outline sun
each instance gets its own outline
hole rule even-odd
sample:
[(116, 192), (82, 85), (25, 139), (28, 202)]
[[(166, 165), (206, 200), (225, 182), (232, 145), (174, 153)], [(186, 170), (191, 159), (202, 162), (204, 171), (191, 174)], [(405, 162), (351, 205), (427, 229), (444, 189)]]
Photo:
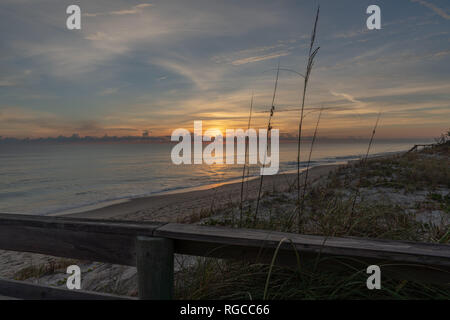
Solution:
[(221, 129), (217, 127), (213, 128), (208, 128), (203, 134), (204, 137), (207, 137), (211, 139), (211, 138), (220, 136), (224, 137), (225, 133), (225, 129)]

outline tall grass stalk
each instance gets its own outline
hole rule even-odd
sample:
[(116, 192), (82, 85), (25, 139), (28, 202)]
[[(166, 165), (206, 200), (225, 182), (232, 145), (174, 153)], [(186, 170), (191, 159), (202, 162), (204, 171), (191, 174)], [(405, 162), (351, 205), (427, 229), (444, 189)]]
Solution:
[(311, 143), (309, 155), (306, 169), (305, 174), (303, 189), (300, 212), (303, 212), (304, 208), (304, 204), (308, 179), (309, 170), (310, 166), (313, 149), (316, 139), (318, 131), (319, 124), (321, 119), (323, 108), (321, 108), (319, 114), (315, 128), (314, 134)]
[(304, 78), (304, 82), (302, 100), (300, 118), (298, 130), (298, 143), (297, 166), (297, 186), (298, 192), (297, 196), (298, 204), (298, 212), (297, 217), (298, 229), (300, 229), (301, 214), (300, 197), (300, 152), (302, 131), (304, 112), (305, 100), (308, 82), (314, 63), (314, 59), (320, 47), (313, 49), (315, 41), (317, 28), (318, 19), (319, 17), (320, 5), (317, 10), (316, 15), (314, 26), (311, 37), (310, 46), (308, 56), (308, 60), (306, 68), (306, 72)]
[(371, 148), (376, 131), (376, 130), (378, 126), (381, 115), (381, 111), (380, 111), (377, 116), (376, 122), (374, 126), (370, 140), (368, 146), (364, 160), (364, 165), (367, 161), (367, 159)]
[[(264, 169), (265, 165), (268, 148), (269, 142), (268, 144), (269, 135), (271, 131), (272, 127), (271, 123), (273, 116), (275, 108), (275, 101), (277, 88), (278, 84), (280, 67), (280, 62), (278, 62), (276, 77), (273, 94), (271, 107), (268, 121), (267, 130), (267, 144), (266, 149), (264, 155), (264, 160), (262, 165), (262, 169)], [(264, 175), (262, 173), (260, 176), (260, 181), (256, 206), (254, 218), (254, 222), (255, 224), (257, 220), (260, 201), (263, 183), (263, 179)]]
[(364, 157), (361, 162), (361, 164), (359, 178), (354, 197), (352, 204), (350, 215), (350, 218), (352, 218), (354, 214), (354, 210), (356, 203), (357, 200), (359, 196), (359, 191), (361, 183), (362, 170), (363, 170), (367, 161), (377, 128), (379, 123), (379, 120), (381, 116), (381, 112), (379, 112), (371, 135), (366, 153)]
[(268, 272), (264, 289), (263, 298), (263, 300), (266, 300), (268, 292), (269, 285), (270, 279), (275, 262), (280, 248), (283, 242), (290, 240), (287, 238), (282, 238), (279, 242), (274, 253), (272, 257), (271, 263), (269, 267), (269, 271)]
[[(242, 222), (243, 212), (243, 203), (244, 187), (244, 183), (246, 176), (245, 172), (246, 168), (247, 160), (248, 156), (249, 142), (251, 141), (245, 141), (246, 143), (245, 147), (244, 164), (243, 168), (241, 185), (240, 198), (240, 216), (239, 225), (241, 226)], [(252, 115), (253, 103), (254, 98), (254, 94), (252, 93), (250, 108), (248, 123), (248, 126), (247, 133), (250, 128)]]

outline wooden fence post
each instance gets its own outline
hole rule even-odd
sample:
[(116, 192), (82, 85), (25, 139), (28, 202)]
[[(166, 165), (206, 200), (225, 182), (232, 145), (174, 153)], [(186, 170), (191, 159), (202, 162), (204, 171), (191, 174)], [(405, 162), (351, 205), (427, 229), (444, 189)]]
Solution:
[(165, 238), (158, 238), (138, 236), (136, 242), (136, 263), (138, 275), (138, 286), (139, 298), (146, 300), (164, 300), (173, 298), (174, 276), (174, 249), (173, 240)]

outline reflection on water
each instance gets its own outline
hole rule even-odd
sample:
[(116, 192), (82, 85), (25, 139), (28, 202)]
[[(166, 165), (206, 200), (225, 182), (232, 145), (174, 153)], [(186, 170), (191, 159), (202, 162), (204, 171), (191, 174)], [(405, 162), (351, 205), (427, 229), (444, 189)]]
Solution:
[[(64, 210), (128, 198), (144, 196), (166, 191), (226, 182), (240, 177), (242, 173), (242, 165), (173, 165), (170, 156), (172, 145), (168, 144), (18, 144), (16, 145), (0, 145), (0, 212), (43, 214), (55, 213)], [(357, 158), (367, 150), (367, 143), (334, 142), (315, 144), (312, 156), (312, 165), (340, 162)], [(290, 171), (296, 169), (297, 143), (280, 143), (280, 172)], [(380, 143), (375, 142), (371, 154), (408, 150), (413, 143), (398, 142)], [(302, 162), (307, 160), (310, 146), (306, 143), (302, 149)], [(253, 165), (250, 169), (250, 175), (259, 175), (259, 167)]]

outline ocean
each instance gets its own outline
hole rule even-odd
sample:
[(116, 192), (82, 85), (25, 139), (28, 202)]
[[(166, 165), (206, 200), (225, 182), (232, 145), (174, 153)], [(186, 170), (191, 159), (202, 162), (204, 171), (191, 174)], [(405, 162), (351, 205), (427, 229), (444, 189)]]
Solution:
[[(239, 179), (242, 174), (242, 165), (173, 165), (170, 156), (173, 144), (138, 143), (18, 143), (16, 144), (0, 144), (0, 212), (43, 215), (78, 212), (133, 198), (161, 194), (167, 192), (180, 192), (207, 186), (230, 182)], [(351, 141), (320, 141), (314, 145), (311, 166), (326, 164), (340, 163), (359, 158), (366, 153), (368, 143)], [(297, 167), (297, 143), (280, 143), (280, 172), (295, 171)], [(371, 149), (370, 155), (380, 155), (407, 150), (415, 143), (423, 143), (428, 141), (399, 142), (393, 141), (375, 141)], [(305, 167), (308, 158), (310, 145), (306, 142), (302, 149), (301, 167)], [(253, 165), (249, 174), (254, 176), (259, 174), (259, 169)]]

